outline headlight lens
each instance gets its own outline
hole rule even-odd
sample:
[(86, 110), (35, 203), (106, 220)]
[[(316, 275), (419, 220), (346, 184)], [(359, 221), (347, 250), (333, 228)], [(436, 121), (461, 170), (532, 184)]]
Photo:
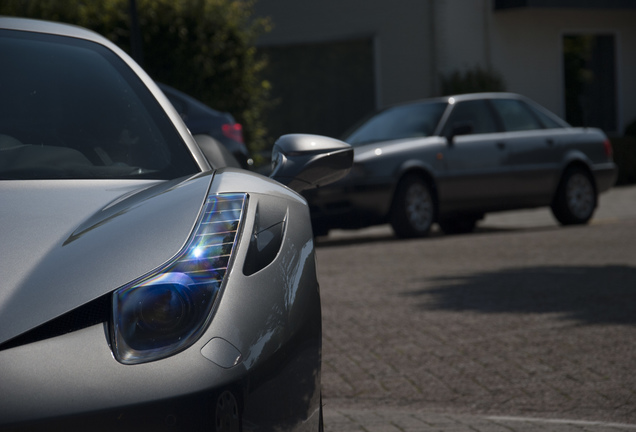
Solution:
[(232, 255), (237, 241), (247, 196), (246, 194), (218, 194), (209, 196), (202, 213), (187, 244), (179, 254), (159, 270), (115, 291), (113, 295), (113, 316), (111, 328), (114, 355), (123, 364), (134, 364), (152, 361), (172, 355), (187, 348), (198, 339), (209, 323), (213, 306), (222, 287), (225, 275), (232, 261)]

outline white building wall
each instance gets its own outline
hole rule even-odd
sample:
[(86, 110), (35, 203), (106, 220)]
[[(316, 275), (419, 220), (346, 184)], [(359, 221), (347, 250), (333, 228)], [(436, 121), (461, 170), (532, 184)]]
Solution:
[(492, 66), (504, 75), (509, 90), (527, 95), (564, 118), (564, 92), (562, 50), (562, 36), (569, 33), (580, 34), (594, 34), (607, 33), (616, 35), (617, 50), (616, 57), (617, 75), (616, 79), (619, 127), (620, 131), (632, 119), (636, 119), (636, 89), (633, 78), (636, 74), (636, 11), (622, 10), (537, 9), (521, 9), (493, 13), (490, 25)]
[(259, 39), (259, 45), (271, 45), (333, 41), (370, 37), (374, 37), (376, 49), (376, 103), (377, 107), (438, 95), (440, 75), (476, 67), (491, 68), (502, 74), (508, 90), (529, 96), (560, 116), (564, 117), (562, 47), (562, 36), (567, 32), (615, 33), (617, 45), (617, 95), (619, 126), (620, 130), (636, 118), (636, 10), (525, 8), (494, 11), (491, 0), (259, 0), (254, 7), (257, 15), (270, 16), (274, 25), (273, 31)]
[(489, 0), (433, 0), (435, 20), (433, 21), (436, 47), (435, 55), (437, 75), (446, 75), (456, 71), (463, 71), (467, 69), (472, 69), (478, 66), (488, 70), (490, 61), (488, 48), (489, 44), (487, 29), (487, 20), (492, 11)]

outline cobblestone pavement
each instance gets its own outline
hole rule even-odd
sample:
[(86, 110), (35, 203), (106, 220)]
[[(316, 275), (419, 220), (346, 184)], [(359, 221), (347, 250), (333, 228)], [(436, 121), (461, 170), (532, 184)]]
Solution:
[(434, 431), (455, 432), (537, 432), (549, 431), (570, 432), (612, 432), (627, 431), (632, 432), (636, 430), (636, 425), (616, 423), (522, 417), (456, 415), (427, 412), (391, 410), (383, 409), (334, 409), (326, 411), (325, 419), (326, 431), (402, 432)]
[(533, 431), (591, 431), (636, 430), (636, 187), (615, 189), (602, 196), (599, 210), (590, 226), (559, 228), (546, 209), (487, 216), (474, 234), (459, 236), (433, 235), (428, 239), (396, 240), (387, 226), (352, 232), (335, 232), (316, 242), (323, 307), (323, 389), (326, 431)]

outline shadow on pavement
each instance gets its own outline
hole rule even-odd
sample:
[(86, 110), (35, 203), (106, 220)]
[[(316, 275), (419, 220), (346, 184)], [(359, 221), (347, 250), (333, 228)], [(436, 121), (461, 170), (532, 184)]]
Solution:
[(494, 234), (504, 234), (520, 232), (544, 232), (550, 230), (554, 230), (567, 229), (559, 226), (540, 226), (536, 227), (528, 226), (504, 226), (500, 227), (489, 225), (491, 226), (478, 226), (474, 232), (457, 234), (446, 234), (436, 227), (425, 237), (402, 239), (394, 235), (392, 231), (387, 230), (383, 231), (370, 233), (364, 229), (360, 230), (339, 230), (339, 234), (333, 235), (315, 237), (315, 245), (318, 247), (332, 247), (373, 243), (378, 243), (390, 241), (419, 241), (431, 239), (449, 238), (454, 238), (466, 236), (470, 236)]
[(380, 243), (390, 241), (399, 241), (401, 240), (391, 234), (385, 234), (387, 235), (364, 236), (347, 236), (335, 238), (331, 237), (317, 237), (315, 240), (315, 247), (335, 247), (339, 246), (363, 244), (374, 243)]
[(636, 325), (636, 268), (622, 265), (592, 267), (574, 267), (560, 266), (508, 269), (500, 272), (440, 277), (426, 280), (426, 285), (432, 287), (402, 294), (423, 300), (417, 307), (427, 310), (474, 311), (485, 313), (525, 313), (530, 314), (553, 313), (563, 313), (563, 319), (575, 320), (584, 325), (599, 324), (617, 324)]

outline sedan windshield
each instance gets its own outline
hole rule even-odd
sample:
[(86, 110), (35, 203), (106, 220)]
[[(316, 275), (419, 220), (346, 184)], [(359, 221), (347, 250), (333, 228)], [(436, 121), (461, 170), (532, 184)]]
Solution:
[(346, 138), (346, 142), (353, 146), (358, 146), (369, 143), (410, 138), (432, 136), (447, 104), (443, 102), (425, 102), (422, 103), (398, 106), (386, 109), (368, 120)]
[(1, 30), (0, 35), (0, 57), (2, 61), (0, 74), (0, 179), (96, 179), (141, 178), (167, 179), (195, 173), (199, 170), (185, 143), (160, 105), (138, 77), (117, 55), (99, 44), (83, 40), (59, 36), (31, 34), (17, 31)]

